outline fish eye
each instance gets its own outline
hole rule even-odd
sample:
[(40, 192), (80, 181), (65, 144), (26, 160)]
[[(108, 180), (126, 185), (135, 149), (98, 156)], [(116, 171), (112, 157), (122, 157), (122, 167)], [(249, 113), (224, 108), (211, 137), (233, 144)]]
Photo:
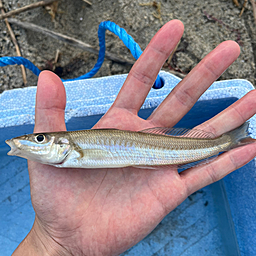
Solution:
[(43, 143), (45, 140), (45, 135), (41, 134), (39, 134), (35, 136), (35, 141), (38, 143)]

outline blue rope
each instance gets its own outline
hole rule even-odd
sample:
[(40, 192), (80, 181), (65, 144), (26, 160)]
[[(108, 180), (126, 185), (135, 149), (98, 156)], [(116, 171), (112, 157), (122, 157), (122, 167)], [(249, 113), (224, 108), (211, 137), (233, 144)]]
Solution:
[[(106, 29), (107, 29), (119, 37), (130, 51), (135, 59), (138, 59), (143, 52), (139, 46), (129, 34), (125, 30), (114, 23), (110, 21), (105, 21), (100, 23), (98, 30), (99, 46), (100, 48), (97, 62), (91, 71), (83, 75), (73, 79), (65, 79), (67, 80), (62, 79), (62, 81), (71, 81), (89, 78), (93, 77), (98, 71), (102, 65), (104, 61), (105, 55), (105, 33)], [(14, 65), (16, 64), (23, 65), (30, 70), (36, 75), (38, 76), (41, 72), (32, 62), (25, 58), (21, 57), (0, 57), (0, 66)], [(160, 76), (158, 75), (156, 80), (152, 88), (158, 89), (162, 87), (164, 83)]]
[(21, 57), (11, 57), (7, 56), (5, 57), (1, 57), (0, 60), (0, 66), (3, 67), (9, 65), (15, 65), (15, 64), (19, 65), (23, 65), (30, 70), (36, 75), (39, 76), (41, 70), (38, 69), (32, 62), (25, 58)]

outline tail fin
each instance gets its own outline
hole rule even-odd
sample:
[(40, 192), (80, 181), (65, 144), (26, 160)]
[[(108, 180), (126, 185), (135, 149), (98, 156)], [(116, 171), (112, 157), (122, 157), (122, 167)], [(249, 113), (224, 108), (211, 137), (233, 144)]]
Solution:
[(250, 137), (249, 134), (248, 130), (249, 126), (249, 122), (245, 122), (244, 124), (237, 128), (225, 134), (230, 135), (232, 143), (230, 147), (230, 149), (242, 146), (248, 144), (250, 144), (256, 142), (256, 140)]

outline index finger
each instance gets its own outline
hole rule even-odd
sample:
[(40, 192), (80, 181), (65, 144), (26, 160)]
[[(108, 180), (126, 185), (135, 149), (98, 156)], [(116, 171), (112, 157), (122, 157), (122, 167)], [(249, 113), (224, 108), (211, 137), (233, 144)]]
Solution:
[(129, 110), (135, 113), (137, 113), (142, 105), (156, 78), (161, 68), (165, 61), (168, 57), (179, 41), (183, 33), (183, 25), (181, 21), (177, 20), (172, 20), (164, 25), (157, 33), (153, 38), (140, 57), (134, 65), (131, 70), (126, 80), (113, 105), (113, 107), (124, 108)]

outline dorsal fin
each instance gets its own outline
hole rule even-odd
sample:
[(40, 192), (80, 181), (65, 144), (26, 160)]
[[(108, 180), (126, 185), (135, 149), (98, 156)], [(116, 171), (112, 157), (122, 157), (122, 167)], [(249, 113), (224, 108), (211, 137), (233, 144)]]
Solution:
[(139, 132), (154, 134), (169, 136), (183, 137), (190, 138), (200, 138), (213, 139), (214, 137), (215, 136), (211, 133), (206, 132), (199, 130), (194, 129), (178, 128), (164, 128), (158, 127), (156, 128), (151, 128), (143, 130), (142, 130)]

